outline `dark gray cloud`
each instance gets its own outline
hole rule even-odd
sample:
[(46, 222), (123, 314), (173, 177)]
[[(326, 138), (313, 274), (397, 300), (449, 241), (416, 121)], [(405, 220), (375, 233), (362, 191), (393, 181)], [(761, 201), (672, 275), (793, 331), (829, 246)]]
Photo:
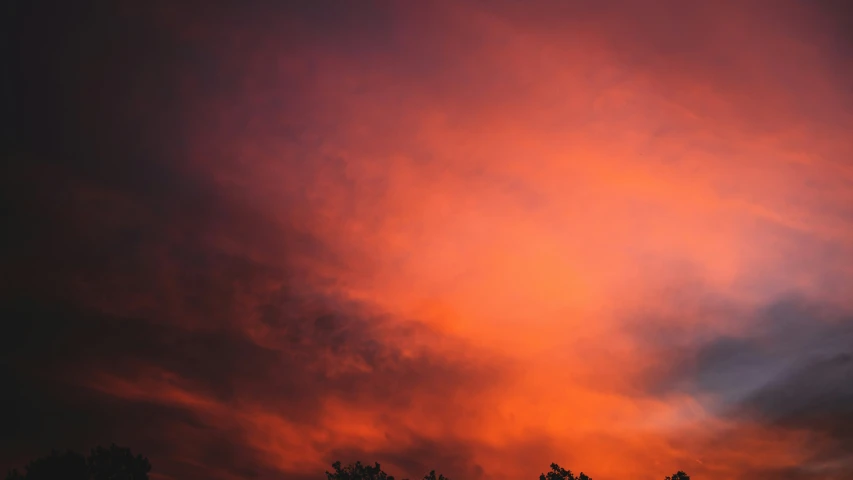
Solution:
[(788, 429), (805, 430), (817, 434), (821, 440), (828, 439), (832, 441), (825, 449), (816, 453), (815, 461), (829, 461), (841, 456), (853, 462), (853, 386), (853, 352), (826, 355), (793, 368), (751, 394), (737, 407), (736, 414), (749, 419)]
[[(853, 315), (843, 310), (790, 295), (754, 312), (732, 307), (717, 310), (716, 314), (731, 315), (743, 325), (739, 335), (715, 335), (707, 330), (689, 337), (666, 334), (671, 344), (655, 346), (660, 363), (642, 376), (646, 390), (656, 394), (683, 392), (695, 395), (712, 412), (743, 423), (763, 425), (770, 430), (778, 428), (806, 433), (813, 438), (810, 462), (786, 473), (795, 478), (843, 478), (853, 472), (853, 386)], [(769, 472), (755, 472), (758, 478), (775, 478)]]
[[(707, 326), (689, 334), (680, 334), (667, 327), (667, 333), (656, 337), (672, 342), (668, 345), (656, 344), (662, 353), (661, 370), (656, 370), (652, 386), (661, 391), (680, 389), (694, 393), (711, 393), (739, 395), (754, 390), (806, 363), (848, 353), (853, 343), (853, 326), (847, 313), (792, 296), (777, 301), (758, 311), (748, 311), (731, 306), (709, 311), (711, 316), (722, 322), (743, 325), (743, 334), (717, 335)], [(655, 341), (647, 332), (646, 336), (653, 346)]]

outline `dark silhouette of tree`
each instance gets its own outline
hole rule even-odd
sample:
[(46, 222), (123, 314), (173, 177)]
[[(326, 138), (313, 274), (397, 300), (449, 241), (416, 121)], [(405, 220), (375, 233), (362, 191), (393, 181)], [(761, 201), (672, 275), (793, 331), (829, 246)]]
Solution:
[(123, 448), (114, 444), (109, 448), (98, 447), (92, 450), (88, 459), (80, 454), (69, 451), (65, 453), (53, 452), (49, 455), (32, 461), (26, 466), (24, 475), (14, 469), (7, 475), (6, 480), (148, 480), (148, 474), (152, 468), (148, 459), (140, 455), (134, 456), (128, 448)]
[(90, 480), (90, 472), (86, 460), (83, 455), (70, 451), (63, 453), (54, 450), (50, 455), (31, 461), (25, 468), (25, 474), (20, 474), (16, 469), (8, 474), (7, 480)]
[(148, 459), (140, 455), (134, 456), (129, 448), (123, 448), (114, 444), (108, 449), (101, 447), (93, 449), (88, 460), (92, 480), (148, 480), (148, 474), (152, 468)]
[(431, 470), (430, 473), (424, 476), (423, 480), (450, 480), (449, 478), (444, 476), (444, 475), (439, 474), (437, 477), (435, 470)]
[(540, 474), (540, 480), (593, 480), (589, 477), (582, 472), (577, 477), (569, 470), (564, 469), (555, 463), (550, 464), (551, 471), (546, 474)]
[[(386, 474), (380, 467), (378, 462), (374, 466), (364, 465), (359, 462), (343, 467), (339, 460), (332, 465), (334, 472), (330, 472), (326, 471), (327, 480), (394, 480), (395, 477)], [(442, 474), (437, 475), (434, 469), (422, 478), (424, 480), (451, 480)]]
[(331, 465), (335, 472), (330, 472), (326, 471), (327, 480), (394, 480), (394, 477), (386, 474), (380, 467), (380, 463), (375, 463), (375, 466), (363, 465), (360, 461), (342, 468), (340, 460)]
[[(8, 473), (6, 480), (147, 480), (151, 467), (148, 459), (140, 455), (134, 456), (129, 448), (124, 448), (113, 444), (108, 448), (98, 447), (92, 450), (88, 458), (71, 451), (61, 453), (54, 451), (49, 455), (32, 461), (26, 466), (24, 475), (14, 469)], [(395, 478), (381, 470), (380, 464), (376, 463), (372, 466), (356, 462), (345, 467), (338, 461), (332, 464), (333, 472), (325, 471), (327, 480), (395, 480)], [(564, 469), (552, 462), (549, 473), (540, 475), (539, 480), (593, 480), (581, 471), (577, 477), (569, 470)], [(422, 480), (451, 480), (433, 470), (424, 476)], [(683, 471), (679, 471), (671, 476), (667, 476), (664, 480), (690, 480), (690, 476)]]

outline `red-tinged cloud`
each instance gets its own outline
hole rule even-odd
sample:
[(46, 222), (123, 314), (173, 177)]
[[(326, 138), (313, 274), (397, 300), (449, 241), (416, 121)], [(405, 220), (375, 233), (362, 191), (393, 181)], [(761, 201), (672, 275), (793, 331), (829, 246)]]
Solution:
[(79, 9), (20, 4), (12, 60), (15, 121), (2, 188), (12, 233), (4, 241), (2, 377), (13, 402), (3, 412), (2, 465), (18, 465), (48, 449), (121, 442), (149, 456), (159, 478), (319, 478), (333, 460), (379, 462), (391, 473), (416, 477), (434, 468), (454, 478), (534, 478), (553, 461), (599, 478), (660, 478), (682, 468), (698, 478), (845, 478), (851, 474), (851, 332), (853, 277), (853, 175), (851, 45), (842, 6), (829, 2), (727, 3), (542, 2), (324, 3), (220, 3), (197, 8), (162, 3)]

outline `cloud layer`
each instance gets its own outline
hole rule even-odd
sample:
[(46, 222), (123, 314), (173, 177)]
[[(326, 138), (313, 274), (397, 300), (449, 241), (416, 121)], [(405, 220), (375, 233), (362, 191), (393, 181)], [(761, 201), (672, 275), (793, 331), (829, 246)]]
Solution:
[(717, 5), (543, 2), (322, 3), (218, 2), (200, 9), (163, 2), (77, 8), (18, 2), (12, 11), (12, 113), (1, 192), (11, 233), (3, 238), (1, 377), (12, 403), (2, 413), (0, 467), (16, 465), (51, 448), (83, 448), (115, 441), (149, 456), (159, 478), (318, 478), (333, 460), (379, 462), (391, 473), (415, 477), (435, 468), (454, 478), (534, 478), (553, 461), (599, 478), (660, 478), (680, 468), (701, 477), (839, 479), (853, 475), (851, 419), (853, 360), (853, 176), (852, 45), (840, 2), (724, 2)]

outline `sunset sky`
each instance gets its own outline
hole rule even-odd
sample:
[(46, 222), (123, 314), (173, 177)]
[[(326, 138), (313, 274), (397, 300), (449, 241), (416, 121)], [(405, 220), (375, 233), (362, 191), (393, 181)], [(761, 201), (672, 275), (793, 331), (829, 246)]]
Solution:
[(416, 479), (433, 468), (455, 480), (536, 479), (552, 461), (598, 480), (661, 479), (680, 469), (701, 479), (850, 480), (853, 468), (853, 11), (844, 1), (365, 1), (57, 2), (13, 0), (5, 29), (11, 50), (2, 182), (3, 229), (0, 285), (0, 377), (5, 405), (0, 412), (1, 473), (55, 448), (82, 451), (116, 442), (150, 458), (155, 480), (320, 479), (333, 461), (378, 463), (391, 475)]

